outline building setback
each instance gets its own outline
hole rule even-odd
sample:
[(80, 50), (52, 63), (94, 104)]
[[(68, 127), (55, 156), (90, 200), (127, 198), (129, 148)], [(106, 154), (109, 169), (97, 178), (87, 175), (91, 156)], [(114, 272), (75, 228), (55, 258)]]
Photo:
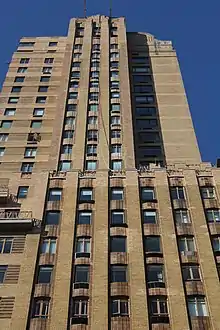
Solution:
[(99, 15), (86, 18), (71, 19), (67, 37), (50, 37), (22, 38), (13, 57), (0, 94), (0, 161), (0, 330), (133, 330), (181, 330), (220, 330), (220, 281), (220, 170), (209, 163), (202, 162), (189, 110), (176, 54), (171, 42), (158, 40), (150, 33), (127, 33), (124, 18), (111, 18)]

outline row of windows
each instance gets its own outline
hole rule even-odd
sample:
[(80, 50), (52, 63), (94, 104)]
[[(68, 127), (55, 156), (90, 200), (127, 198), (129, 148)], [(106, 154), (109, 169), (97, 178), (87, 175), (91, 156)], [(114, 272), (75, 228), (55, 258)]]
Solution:
[[(31, 59), (29, 58), (21, 58), (20, 60), (20, 64), (28, 64), (29, 63)], [(54, 58), (45, 58), (44, 61), (45, 64), (53, 64), (54, 60)]]
[[(25, 81), (25, 76), (16, 76), (14, 80), (15, 83), (21, 83)], [(40, 78), (40, 82), (49, 82), (51, 77), (52, 76), (41, 76)]]
[[(35, 42), (27, 41), (28, 42), (21, 41), (23, 42), (19, 42), (18, 47), (33, 47), (35, 44)], [(54, 41), (52, 41), (48, 43), (48, 45), (49, 47), (53, 47), (57, 46), (58, 42)]]
[[(2, 122), (1, 120), (1, 124), (0, 127), (6, 129), (12, 128), (11, 127), (13, 123), (13, 121), (11, 120), (3, 120)], [(30, 127), (33, 128), (40, 128), (42, 124), (42, 120), (32, 120), (30, 124)], [(10, 112), (11, 114), (9, 115), (12, 115), (12, 113)], [(36, 109), (35, 110), (36, 112)]]
[[(52, 72), (52, 67), (43, 67), (42, 69), (42, 73), (45, 74), (51, 74)], [(28, 71), (28, 67), (20, 67), (17, 69), (17, 73), (27, 73)]]
[[(14, 86), (16, 87), (12, 87), (11, 92), (12, 93), (20, 93), (22, 89), (22, 87), (20, 86)], [(39, 86), (38, 88), (38, 92), (48, 92), (48, 88), (50, 87), (47, 86)]]
[[(45, 96), (37, 96), (35, 102), (38, 103), (44, 104), (46, 103), (47, 97)], [(19, 97), (9, 97), (8, 102), (10, 104), (17, 104), (19, 101)]]

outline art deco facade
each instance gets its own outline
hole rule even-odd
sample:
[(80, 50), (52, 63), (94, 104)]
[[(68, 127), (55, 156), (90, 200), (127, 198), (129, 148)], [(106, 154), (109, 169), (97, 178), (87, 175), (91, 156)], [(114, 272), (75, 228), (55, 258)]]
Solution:
[(22, 38), (12, 59), (0, 96), (1, 111), (0, 154), (0, 330), (44, 330), (119, 330), (170, 329), (174, 330), (205, 329), (220, 330), (220, 289), (219, 280), (220, 258), (220, 169), (201, 161), (176, 54), (170, 41), (160, 41), (146, 33), (127, 33), (124, 18), (110, 18), (98, 15), (84, 19), (71, 19), (67, 37), (53, 37)]

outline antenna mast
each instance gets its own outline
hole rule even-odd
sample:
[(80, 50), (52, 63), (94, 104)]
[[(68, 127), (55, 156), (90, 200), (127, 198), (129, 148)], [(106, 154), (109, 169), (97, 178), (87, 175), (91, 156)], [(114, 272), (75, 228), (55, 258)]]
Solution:
[(112, 0), (109, 0), (109, 16), (111, 19), (112, 15)]
[(86, 4), (86, 0), (84, 0), (84, 18), (86, 18), (86, 9), (87, 11)]

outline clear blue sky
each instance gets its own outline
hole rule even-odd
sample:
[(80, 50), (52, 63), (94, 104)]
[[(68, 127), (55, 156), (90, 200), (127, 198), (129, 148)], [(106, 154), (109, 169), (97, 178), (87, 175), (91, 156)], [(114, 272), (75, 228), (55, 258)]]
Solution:
[[(172, 40), (178, 54), (195, 128), (203, 160), (215, 163), (216, 158), (220, 156), (220, 150), (219, 146), (220, 134), (219, 124), (220, 120), (220, 43), (219, 39), (220, 21), (220, 0), (206, 0), (139, 0), (133, 1), (113, 0), (113, 16), (126, 16), (128, 31), (145, 31), (151, 33), (160, 39)], [(20, 1), (14, 0), (2, 1), (0, 15), (0, 36), (1, 40), (0, 63), (0, 85), (1, 85), (7, 70), (8, 63), (19, 39), (23, 36), (30, 36), (65, 35), (67, 31), (69, 18), (83, 15), (83, 0), (40, 0), (34, 1), (26, 0)], [(87, 0), (87, 14), (90, 15), (99, 13), (108, 15), (108, 0)]]

